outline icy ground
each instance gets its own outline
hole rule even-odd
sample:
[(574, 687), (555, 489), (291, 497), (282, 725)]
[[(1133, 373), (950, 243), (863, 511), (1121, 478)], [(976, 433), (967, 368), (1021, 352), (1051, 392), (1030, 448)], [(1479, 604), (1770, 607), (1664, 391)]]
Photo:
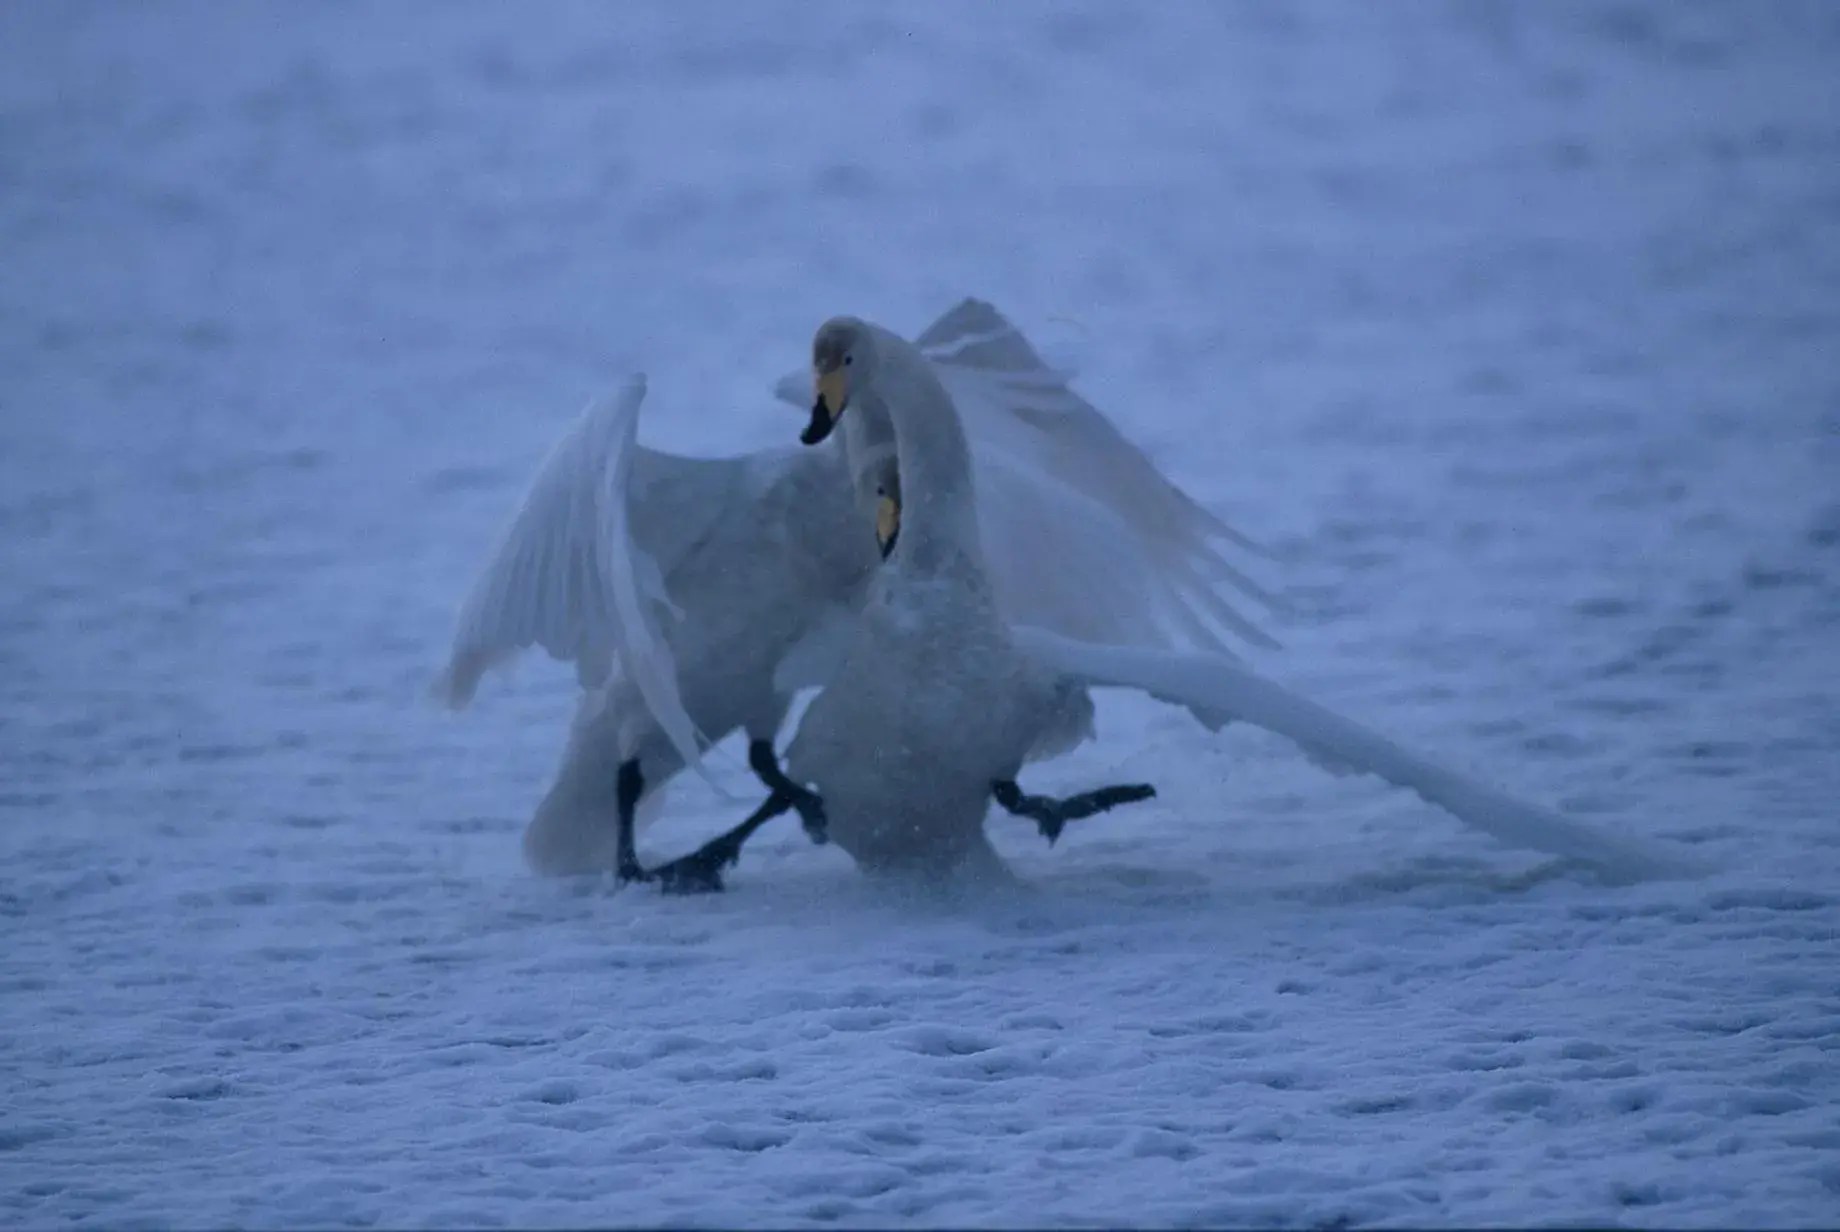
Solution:
[[(0, 30), (0, 1222), (25, 1227), (587, 1224), (1610, 1223), (1763, 1227), (1840, 1221), (1840, 347), (1840, 5), (830, 3), (662, 5), (5, 5)], [(912, 331), (967, 292), (988, 297), (1081, 369), (1081, 387), (1188, 487), (1276, 550), (1259, 572), (1300, 606), (1261, 665), (1326, 702), (1542, 800), (1696, 852), (1724, 870), (1706, 883), (1609, 889), (1488, 844), (1404, 793), (1325, 775), (1257, 732), (1210, 736), (1153, 703), (1107, 698), (1100, 743), (1035, 774), (1042, 791), (1143, 776), (1161, 798), (1081, 825), (1052, 851), (1019, 822), (992, 820), (1034, 898), (925, 907), (876, 902), (842, 856), (774, 827), (714, 900), (681, 901), (525, 873), (517, 838), (559, 753), (572, 682), (540, 661), (453, 718), (422, 698), (470, 573), (541, 455), (584, 402), (640, 362), (653, 376), (647, 440), (712, 453), (790, 441), (802, 420), (766, 396), (826, 314), (855, 310)], [(689, 780), (645, 848), (674, 855), (736, 814)]]

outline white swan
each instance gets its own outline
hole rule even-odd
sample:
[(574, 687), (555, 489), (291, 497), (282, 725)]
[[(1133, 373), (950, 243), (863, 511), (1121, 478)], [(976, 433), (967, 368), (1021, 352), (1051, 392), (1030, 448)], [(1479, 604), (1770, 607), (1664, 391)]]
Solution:
[[(484, 673), (533, 645), (575, 665), (583, 691), (559, 772), (524, 834), (525, 857), (541, 873), (615, 871), (624, 879), (644, 878), (633, 843), (642, 798), (652, 812), (659, 787), (732, 731), (747, 732), (750, 765), (769, 788), (772, 809), (797, 808), (816, 838), (823, 824), (812, 797), (781, 773), (771, 744), (795, 693), (831, 655), (879, 555), (863, 513), (879, 510), (896, 531), (882, 488), (898, 494), (891, 423), (874, 412), (851, 416), (839, 447), (771, 449), (736, 458), (692, 458), (646, 449), (635, 441), (645, 382), (634, 378), (616, 398), (589, 409), (552, 452), (463, 606), (437, 694), (456, 709), (468, 705)], [(1206, 649), (1225, 654), (1234, 638), (1271, 644), (1225, 597), (1231, 587), (1270, 601), (1226, 561), (1220, 546), (1245, 540), (1185, 496), (1038, 358), (1018, 332), (987, 303), (966, 299), (921, 335), (918, 344), (968, 411), (974, 465), (987, 495), (977, 515), (1001, 575), (996, 597), (1005, 616), (1087, 641)], [(1091, 702), (1076, 691), (1032, 751), (1039, 757), (1059, 753), (1091, 735)], [(668, 884), (705, 889), (716, 864), (667, 865)]]
[(1686, 871), (1681, 863), (1488, 788), (1304, 700), (1221, 656), (1083, 643), (1041, 628), (1011, 627), (999, 610), (976, 509), (979, 489), (959, 415), (935, 368), (905, 340), (857, 318), (842, 317), (821, 326), (812, 347), (817, 396), (804, 442), (821, 442), (849, 409), (879, 410), (893, 421), (903, 501), (899, 542), (872, 582), (867, 602), (787, 751), (787, 772), (822, 796), (832, 838), (868, 872), (995, 873), (1003, 869), (982, 827), (991, 796), (1012, 811), (1052, 810), (1052, 803), (1025, 798), (1013, 780), (1044, 729), (1058, 723), (1069, 698), (1097, 685), (1135, 688), (1206, 714), (1224, 713), (1284, 735), (1337, 761), (1409, 787), (1467, 823), (1510, 842), (1583, 860), (1616, 877)]

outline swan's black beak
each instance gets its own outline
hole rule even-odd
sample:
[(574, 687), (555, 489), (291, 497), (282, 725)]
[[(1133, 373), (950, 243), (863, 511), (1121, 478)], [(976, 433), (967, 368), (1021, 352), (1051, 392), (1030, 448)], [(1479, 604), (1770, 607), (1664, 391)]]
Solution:
[(887, 559), (894, 549), (900, 528), (900, 507), (898, 502), (884, 493), (878, 505), (876, 523), (876, 536), (882, 559)]
[(819, 444), (828, 437), (847, 404), (848, 392), (845, 376), (841, 368), (814, 373), (815, 398), (810, 422), (799, 438), (807, 446)]
[(819, 444), (828, 437), (834, 426), (835, 421), (821, 396), (814, 403), (809, 423), (800, 436), (801, 442), (808, 446)]

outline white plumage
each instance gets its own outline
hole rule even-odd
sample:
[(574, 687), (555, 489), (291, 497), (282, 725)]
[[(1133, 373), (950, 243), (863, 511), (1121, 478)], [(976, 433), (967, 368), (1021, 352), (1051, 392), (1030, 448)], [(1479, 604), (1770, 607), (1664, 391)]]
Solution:
[(1275, 732), (1335, 761), (1410, 788), (1472, 826), (1512, 843), (1585, 861), (1614, 876), (1639, 877), (1690, 871), (1682, 862), (1506, 795), (1305, 700), (1223, 656), (1157, 647), (1101, 645), (1004, 619), (995, 599), (975, 506), (984, 493), (952, 398), (934, 367), (900, 337), (854, 318), (837, 318), (820, 329), (813, 349), (817, 371), (831, 385), (814, 412), (815, 431), (830, 417), (879, 408), (893, 423), (903, 495), (902, 536), (788, 751), (788, 769), (823, 796), (833, 837), (868, 871), (990, 873), (1002, 868), (982, 829), (993, 787), (1009, 786), (1044, 729), (1058, 724), (1069, 695), (1102, 685), (1137, 689), (1211, 717), (1224, 714)]
[[(543, 873), (589, 872), (621, 864), (619, 822), (686, 765), (696, 765), (709, 743), (744, 729), (757, 772), (764, 771), (793, 695), (833, 653), (829, 645), (851, 622), (879, 553), (870, 527), (880, 488), (898, 486), (891, 425), (875, 412), (852, 414), (836, 442), (817, 449), (773, 449), (733, 458), (689, 458), (639, 446), (635, 434), (646, 385), (635, 377), (616, 398), (590, 408), (554, 448), (463, 606), (437, 694), (456, 708), (468, 705), (484, 673), (533, 645), (575, 665), (583, 691), (560, 769), (524, 835), (526, 858)], [(967, 299), (922, 333), (917, 345), (963, 405), (979, 486), (991, 495), (977, 510), (993, 569), (995, 600), (1004, 617), (1088, 641), (1229, 653), (1235, 639), (1272, 643), (1227, 597), (1233, 588), (1270, 601), (1226, 560), (1222, 547), (1247, 541), (1172, 486), (1149, 460), (1039, 359), (1018, 332), (990, 305)], [(1090, 735), (1091, 701), (1080, 693), (1032, 753), (1052, 756)]]

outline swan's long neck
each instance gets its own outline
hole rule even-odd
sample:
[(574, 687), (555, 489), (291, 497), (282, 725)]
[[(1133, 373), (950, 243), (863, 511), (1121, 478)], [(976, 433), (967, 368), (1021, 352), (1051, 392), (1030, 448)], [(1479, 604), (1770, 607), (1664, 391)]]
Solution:
[(872, 514), (882, 493), (899, 499), (896, 443), (893, 428), (884, 405), (877, 398), (865, 397), (861, 405), (840, 418), (838, 432), (842, 438), (853, 484), (863, 507)]
[(981, 569), (983, 558), (976, 514), (976, 497), (970, 449), (958, 411), (930, 362), (905, 340), (879, 329), (876, 337), (879, 369), (871, 395), (892, 426), (899, 472), (901, 550), (911, 566), (921, 569), (936, 568), (953, 558), (969, 556)]

